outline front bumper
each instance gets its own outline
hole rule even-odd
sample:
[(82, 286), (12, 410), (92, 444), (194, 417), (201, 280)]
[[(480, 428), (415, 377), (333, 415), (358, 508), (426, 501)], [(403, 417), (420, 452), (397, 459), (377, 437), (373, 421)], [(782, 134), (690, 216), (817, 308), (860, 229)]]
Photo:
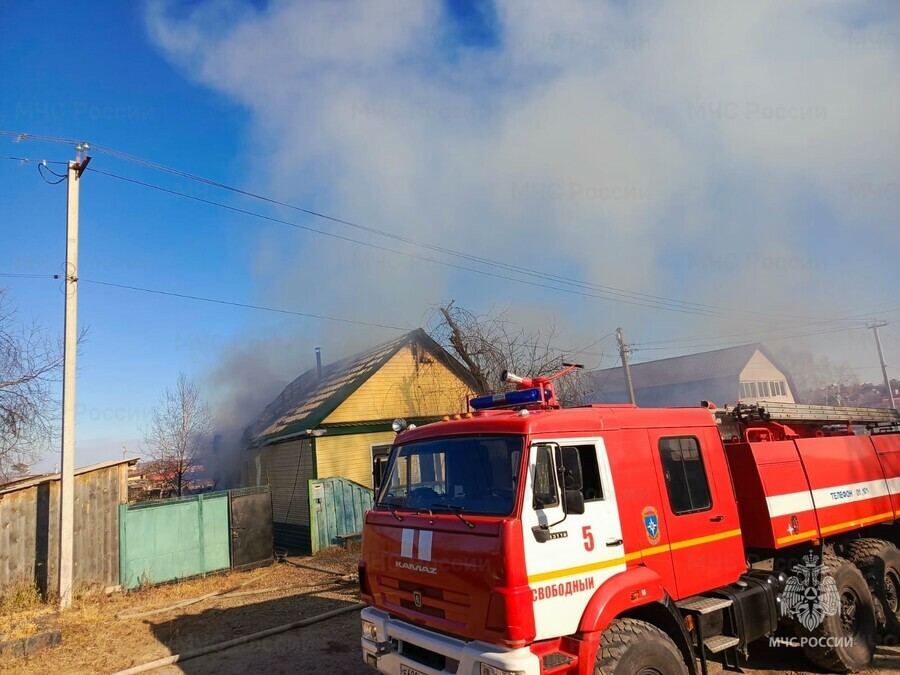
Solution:
[(364, 661), (370, 666), (387, 675), (404, 675), (410, 671), (430, 675), (480, 675), (482, 663), (512, 672), (518, 671), (527, 675), (540, 675), (540, 663), (538, 657), (527, 648), (509, 649), (477, 641), (465, 641), (432, 631), (392, 618), (385, 612), (369, 607), (361, 611), (361, 619), (375, 624), (377, 641), (361, 638)]

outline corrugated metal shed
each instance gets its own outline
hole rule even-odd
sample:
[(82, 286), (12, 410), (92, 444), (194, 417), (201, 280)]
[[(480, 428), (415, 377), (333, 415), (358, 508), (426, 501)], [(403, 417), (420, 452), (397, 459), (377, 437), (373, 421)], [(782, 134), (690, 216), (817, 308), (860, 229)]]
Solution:
[[(58, 554), (60, 474), (50, 474), (22, 479), (0, 487), (0, 588), (16, 583), (34, 583), (43, 594), (58, 592)], [(126, 459), (86, 466), (75, 471), (74, 564), (74, 581), (76, 585), (114, 586), (119, 584), (119, 537), (118, 504), (127, 501), (127, 467), (138, 460)]]
[[(673, 385), (739, 375), (754, 353), (762, 347), (758, 343), (641, 363), (630, 364), (630, 369), (634, 388), (644, 388)], [(593, 383), (617, 391), (625, 388), (623, 367), (600, 370), (592, 374)]]
[[(739, 346), (640, 363), (630, 364), (630, 371), (638, 405), (698, 405), (701, 399), (710, 398), (719, 403), (731, 403), (738, 399), (738, 386), (742, 373), (757, 353), (761, 354), (785, 376), (791, 391), (795, 391), (790, 375), (761, 343), (754, 343)], [(587, 397), (587, 402), (623, 402), (627, 400), (623, 367), (618, 367), (596, 371), (590, 374), (590, 392)]]
[(261, 450), (259, 457), (262, 483), (270, 486), (272, 498), (272, 516), (275, 542), (278, 547), (294, 551), (308, 552), (310, 548), (310, 522), (308, 480), (314, 476), (312, 439), (297, 439), (292, 441), (269, 446)]

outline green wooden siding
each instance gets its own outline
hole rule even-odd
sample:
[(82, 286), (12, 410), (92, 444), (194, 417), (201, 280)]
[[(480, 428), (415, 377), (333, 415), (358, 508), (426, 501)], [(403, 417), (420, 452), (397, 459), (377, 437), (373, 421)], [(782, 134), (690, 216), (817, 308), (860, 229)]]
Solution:
[(344, 540), (338, 535), (355, 535), (361, 533), (365, 514), (373, 505), (373, 491), (365, 486), (340, 477), (332, 477), (309, 481), (312, 552), (341, 544)]
[(127, 588), (134, 588), (144, 582), (156, 584), (230, 568), (230, 545), (229, 500), (227, 491), (167, 501), (120, 506), (120, 583)]

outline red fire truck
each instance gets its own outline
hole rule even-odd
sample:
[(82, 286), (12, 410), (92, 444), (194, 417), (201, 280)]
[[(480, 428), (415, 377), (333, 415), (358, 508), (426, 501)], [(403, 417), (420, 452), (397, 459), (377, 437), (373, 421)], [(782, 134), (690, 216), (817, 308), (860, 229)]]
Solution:
[(564, 409), (557, 405), (551, 378), (506, 377), (518, 390), (470, 400), (471, 412), (399, 433), (374, 508), (366, 514), (359, 577), (362, 596), (370, 606), (362, 611), (362, 646), (365, 663), (381, 672), (401, 675), (624, 674), (707, 673), (707, 658), (718, 653), (729, 670), (750, 656), (752, 643), (768, 636), (786, 646), (799, 647), (819, 666), (843, 673), (870, 665), (877, 640), (900, 635), (900, 535), (900, 417), (894, 410), (822, 407), (763, 402), (718, 410), (711, 403), (695, 408), (643, 409), (628, 405), (601, 405)]

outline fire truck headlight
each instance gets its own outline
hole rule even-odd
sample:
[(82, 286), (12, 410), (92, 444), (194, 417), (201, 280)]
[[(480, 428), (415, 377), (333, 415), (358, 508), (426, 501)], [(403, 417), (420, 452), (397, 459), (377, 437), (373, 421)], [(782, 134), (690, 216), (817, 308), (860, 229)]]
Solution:
[(396, 418), (392, 423), (392, 429), (395, 433), (399, 433), (407, 429), (408, 425), (407, 421), (402, 418)]
[(377, 641), (377, 634), (376, 627), (374, 623), (363, 619), (362, 624), (362, 634), (363, 638), (373, 641)]
[(480, 663), (480, 675), (525, 675), (524, 671), (520, 670), (508, 670), (484, 663)]

